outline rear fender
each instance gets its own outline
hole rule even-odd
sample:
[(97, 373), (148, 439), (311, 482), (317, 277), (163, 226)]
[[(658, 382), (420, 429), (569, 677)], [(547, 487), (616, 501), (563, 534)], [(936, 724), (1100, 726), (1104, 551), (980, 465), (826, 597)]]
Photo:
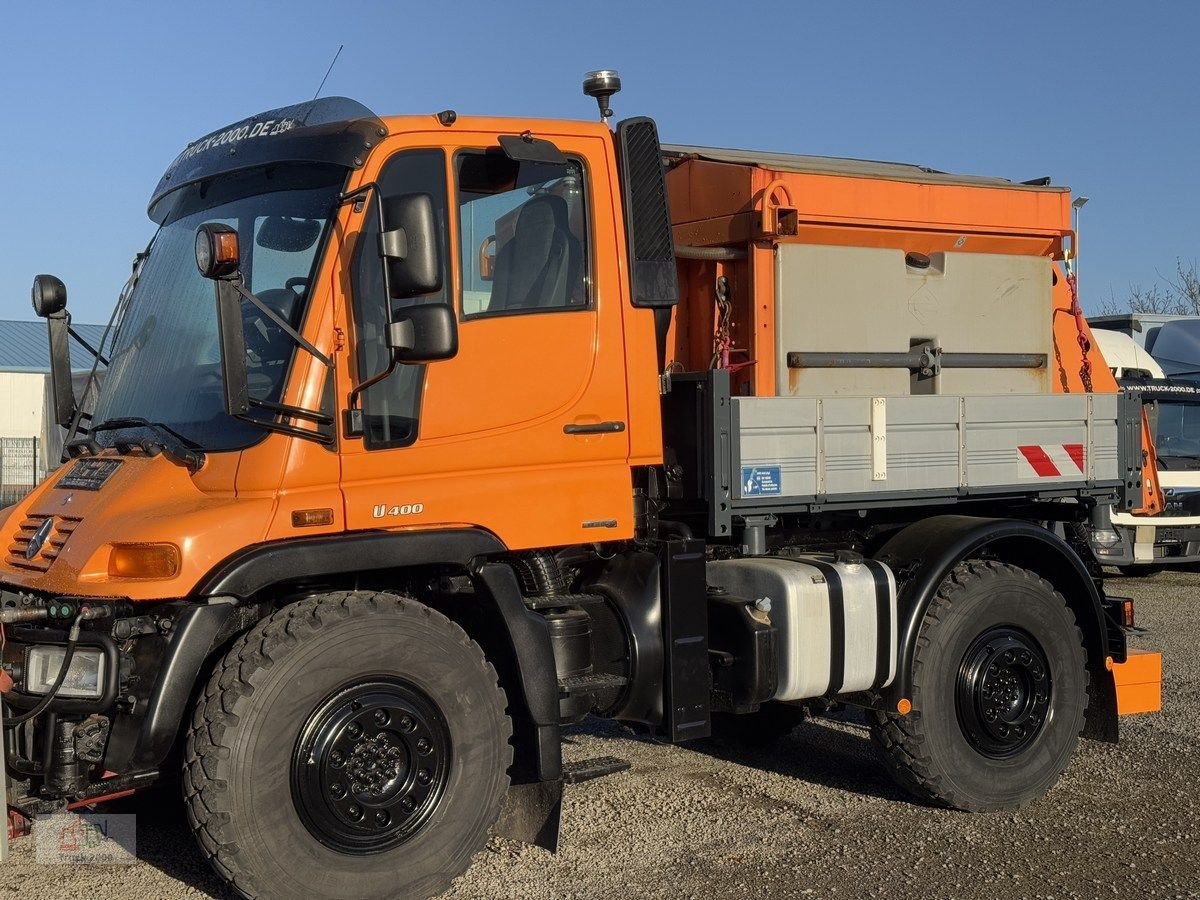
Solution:
[(987, 557), (1027, 569), (1045, 579), (1066, 599), (1083, 634), (1091, 686), (1085, 736), (1115, 742), (1118, 734), (1116, 692), (1110, 661), (1123, 662), (1126, 654), (1123, 633), (1108, 622), (1100, 588), (1075, 550), (1050, 530), (1026, 521), (946, 515), (915, 522), (891, 538), (874, 557), (894, 570), (899, 584), (899, 654), (896, 681), (883, 692), (884, 708), (895, 709), (898, 702), (912, 696), (911, 676), (917, 641), (927, 611), (942, 581), (962, 561), (976, 557)]

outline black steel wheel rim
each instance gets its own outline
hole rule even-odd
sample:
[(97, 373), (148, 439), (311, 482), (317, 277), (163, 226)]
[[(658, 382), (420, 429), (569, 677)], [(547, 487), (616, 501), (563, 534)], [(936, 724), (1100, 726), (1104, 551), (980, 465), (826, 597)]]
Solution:
[(987, 757), (999, 759), (1012, 757), (1028, 748), (1042, 731), (1050, 715), (1052, 692), (1051, 672), (1046, 656), (1039, 643), (1028, 633), (1013, 626), (999, 626), (991, 629), (979, 636), (965, 653), (959, 668), (956, 685), (956, 704), (959, 723), (968, 742), (975, 750)]
[(307, 830), (321, 843), (340, 852), (362, 855), (385, 851), (410, 839), (426, 824), (443, 799), (450, 772), (452, 746), (446, 720), (432, 699), (416, 686), (399, 679), (379, 677), (344, 688), (320, 704), (308, 718), (300, 732), (291, 763), (291, 780), (294, 805)]

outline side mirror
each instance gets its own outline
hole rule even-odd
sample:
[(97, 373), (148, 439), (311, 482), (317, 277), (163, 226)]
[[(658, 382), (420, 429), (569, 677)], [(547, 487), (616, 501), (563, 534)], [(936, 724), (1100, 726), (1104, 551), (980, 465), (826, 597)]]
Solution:
[(449, 304), (438, 303), (412, 306), (404, 309), (387, 328), (387, 343), (398, 363), (420, 363), (448, 359), (456, 355), (458, 349), (457, 336), (457, 322), (453, 308)]
[(438, 232), (433, 197), (427, 193), (409, 193), (382, 199), (381, 209), (384, 228), (380, 235), (380, 254), (384, 263), (389, 299), (407, 299), (439, 291), (442, 286), (442, 275), (437, 236)]
[(70, 318), (66, 311), (67, 295), (64, 283), (55, 276), (43, 274), (35, 277), (31, 296), (33, 308), (36, 314), (47, 321), (49, 338), (51, 391), (53, 396), (55, 422), (62, 427), (70, 427), (77, 410), (72, 381), (69, 343), (70, 337)]

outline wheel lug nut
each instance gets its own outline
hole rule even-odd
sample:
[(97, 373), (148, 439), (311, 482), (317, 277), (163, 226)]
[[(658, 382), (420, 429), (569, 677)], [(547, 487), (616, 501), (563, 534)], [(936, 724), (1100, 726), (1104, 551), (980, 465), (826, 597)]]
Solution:
[(362, 726), (356, 722), (352, 722), (347, 727), (347, 734), (352, 738), (357, 738), (361, 736), (363, 732)]
[(418, 771), (417, 780), (423, 785), (428, 785), (432, 779), (432, 773), (427, 769), (422, 769)]
[(334, 750), (330, 755), (330, 762), (333, 766), (338, 767), (342, 766), (345, 762), (345, 756), (343, 752), (339, 750)]
[(405, 732), (411, 732), (415, 727), (415, 723), (412, 717), (407, 715), (401, 717), (399, 724), (400, 729)]
[(385, 810), (380, 810), (375, 813), (374, 819), (377, 825), (381, 827), (386, 827), (390, 821), (390, 816)]
[(336, 799), (340, 799), (344, 797), (346, 793), (345, 787), (340, 783), (335, 783), (330, 786), (330, 794)]
[(373, 714), (373, 719), (376, 724), (382, 727), (388, 723), (390, 717), (386, 711), (378, 708)]
[(411, 813), (415, 808), (416, 802), (410, 797), (406, 797), (402, 800), (401, 805), (405, 812)]
[(362, 819), (363, 815), (362, 809), (356, 805), (352, 805), (347, 810), (348, 817), (354, 821), (358, 821)]
[(432, 748), (430, 742), (424, 738), (420, 738), (417, 743), (417, 749), (420, 754), (424, 755), (429, 753)]

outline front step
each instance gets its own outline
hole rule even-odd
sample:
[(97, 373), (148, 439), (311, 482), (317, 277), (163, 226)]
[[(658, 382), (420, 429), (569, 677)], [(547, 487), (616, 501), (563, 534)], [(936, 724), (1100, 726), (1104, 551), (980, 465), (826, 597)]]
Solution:
[(598, 604), (605, 602), (605, 596), (594, 594), (565, 594), (561, 595), (549, 595), (525, 597), (525, 605), (532, 610), (550, 610)]
[(558, 679), (559, 692), (561, 696), (568, 696), (592, 693), (603, 690), (622, 687), (628, 684), (628, 678), (618, 675), (598, 673), (563, 677)]
[(612, 756), (600, 757), (563, 764), (563, 781), (571, 785), (596, 779), (631, 769), (631, 762)]

